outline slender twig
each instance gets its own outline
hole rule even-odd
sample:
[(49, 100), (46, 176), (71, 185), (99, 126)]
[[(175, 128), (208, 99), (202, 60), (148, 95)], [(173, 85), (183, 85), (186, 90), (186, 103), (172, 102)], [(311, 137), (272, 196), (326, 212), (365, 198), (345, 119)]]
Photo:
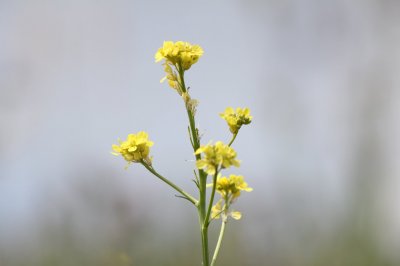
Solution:
[(141, 164), (148, 170), (153, 174), (179, 192), (182, 196), (188, 200), (196, 206), (198, 206), (199, 202), (192, 196), (176, 185), (172, 182), (155, 171), (153, 167), (148, 165), (148, 164), (143, 161), (141, 161)]
[(236, 134), (233, 134), (232, 138), (228, 145), (229, 146), (231, 146), (235, 139), (238, 133), (234, 133)]
[(227, 221), (227, 217), (222, 217), (222, 222), (219, 237), (217, 243), (210, 266), (214, 266), (216, 262), (218, 256), (222, 241), (224, 234), (225, 228)]
[(209, 203), (208, 208), (205, 219), (204, 220), (204, 224), (207, 228), (208, 227), (210, 220), (209, 222), (214, 199), (216, 189), (216, 185), (218, 173), (218, 171), (215, 172), (213, 179), (213, 183), (212, 190)]

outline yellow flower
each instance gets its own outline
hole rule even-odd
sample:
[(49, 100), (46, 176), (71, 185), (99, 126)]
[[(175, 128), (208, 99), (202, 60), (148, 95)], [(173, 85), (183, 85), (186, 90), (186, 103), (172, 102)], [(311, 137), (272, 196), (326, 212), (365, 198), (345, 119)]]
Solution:
[(135, 134), (129, 134), (126, 141), (118, 141), (120, 145), (112, 145), (113, 152), (111, 153), (117, 156), (121, 154), (128, 163), (145, 161), (146, 163), (151, 164), (151, 160), (149, 157), (150, 148), (154, 143), (148, 140), (148, 134), (142, 131)]
[(241, 212), (237, 211), (233, 211), (230, 213), (229, 214), (233, 219), (237, 220), (241, 219), (242, 215)]
[(171, 41), (164, 41), (163, 47), (159, 48), (155, 55), (155, 61), (158, 62), (164, 59), (167, 61), (165, 62), (177, 67), (181, 67), (185, 70), (189, 70), (192, 65), (196, 63), (203, 53), (203, 49), (198, 45), (193, 45), (187, 42), (179, 41), (175, 43)]
[(253, 189), (247, 186), (249, 185), (244, 181), (244, 177), (239, 175), (230, 175), (229, 178), (225, 177), (226, 176), (222, 177), (218, 176), (216, 184), (216, 190), (225, 198), (231, 198), (231, 200), (233, 200), (238, 197), (240, 196), (241, 191), (251, 192)]
[[(225, 218), (230, 215), (234, 219), (239, 220), (242, 216), (241, 212), (235, 211), (228, 212), (230, 206), (236, 198), (240, 196), (241, 191), (251, 192), (253, 189), (249, 187), (247, 183), (244, 180), (243, 176), (233, 175), (228, 176), (230, 177), (222, 177), (219, 175), (216, 182), (216, 191), (221, 194), (221, 198), (212, 208), (212, 216), (211, 214), (212, 219), (219, 219), (221, 214)], [(212, 187), (214, 184), (207, 184), (207, 187)], [(222, 201), (224, 201), (224, 205), (221, 204)]]
[(220, 116), (224, 119), (225, 119), (228, 125), (230, 130), (233, 134), (237, 134), (242, 125), (246, 125), (251, 123), (252, 119), (252, 117), (250, 114), (250, 110), (247, 108), (236, 108), (236, 112), (232, 107), (229, 107), (225, 109), (224, 113), (221, 113)]
[(241, 212), (237, 211), (228, 212), (227, 208), (226, 210), (226, 205), (225, 203), (223, 207), (221, 203), (223, 201), (221, 200), (220, 200), (212, 207), (211, 212), (211, 219), (218, 219), (222, 216), (221, 215), (226, 219), (228, 215), (229, 216), (236, 220), (237, 220), (241, 219), (242, 215)]
[(233, 165), (233, 166), (240, 167), (240, 162), (236, 158), (236, 153), (234, 149), (225, 144), (218, 140), (214, 145), (208, 144), (197, 149), (195, 153), (197, 155), (202, 153), (204, 154), (204, 158), (196, 161), (196, 166), (200, 169), (204, 169), (209, 175), (213, 175), (222, 168), (227, 168)]
[(212, 207), (211, 212), (211, 219), (219, 219), (222, 212), (221, 200), (220, 200)]
[(230, 198), (233, 200), (238, 197), (240, 196), (240, 192), (243, 191), (249, 192), (254, 190), (243, 180), (243, 176), (239, 175), (230, 175), (228, 179), (226, 176), (221, 177), (219, 176), (218, 175), (216, 187), (217, 192), (221, 194), (223, 198)]
[(176, 53), (173, 52), (174, 48), (174, 43), (171, 41), (164, 41), (163, 46), (164, 47), (159, 48), (155, 55), (156, 62), (158, 62), (162, 60), (168, 56), (169, 57), (171, 57), (174, 53), (175, 55), (178, 53), (174, 52)]

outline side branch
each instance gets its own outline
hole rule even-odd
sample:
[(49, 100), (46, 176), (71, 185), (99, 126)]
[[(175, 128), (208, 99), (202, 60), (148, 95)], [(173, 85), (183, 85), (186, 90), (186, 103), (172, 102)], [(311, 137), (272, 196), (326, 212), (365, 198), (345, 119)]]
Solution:
[(153, 174), (166, 183), (173, 188), (178, 192), (186, 199), (188, 200), (196, 206), (198, 206), (198, 200), (197, 200), (192, 196), (186, 192), (169, 180), (161, 175), (157, 172), (156, 172), (152, 166), (150, 166), (143, 161), (141, 161), (141, 164), (148, 170)]
[(231, 146), (234, 141), (235, 140), (238, 133), (234, 133), (236, 134), (233, 134), (232, 138), (229, 143), (228, 146)]
[(213, 256), (211, 264), (211, 266), (214, 266), (216, 262), (219, 252), (221, 245), (225, 230), (225, 228), (227, 221), (226, 217), (223, 217), (219, 236), (215, 250)]
[(204, 220), (204, 226), (208, 227), (208, 226), (210, 222), (210, 217), (213, 203), (216, 189), (216, 185), (218, 173), (218, 171), (217, 170), (213, 178), (213, 183), (212, 190), (209, 203), (208, 208), (205, 219)]

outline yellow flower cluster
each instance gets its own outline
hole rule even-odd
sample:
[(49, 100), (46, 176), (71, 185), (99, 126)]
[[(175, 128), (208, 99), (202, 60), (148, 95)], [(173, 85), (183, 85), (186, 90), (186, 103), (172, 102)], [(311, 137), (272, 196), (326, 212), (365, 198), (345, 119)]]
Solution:
[(236, 108), (236, 112), (232, 107), (229, 107), (225, 109), (224, 113), (221, 113), (220, 116), (224, 119), (225, 119), (228, 125), (230, 130), (233, 134), (237, 134), (242, 125), (246, 125), (251, 123), (252, 119), (249, 108)]
[(181, 67), (184, 70), (188, 70), (192, 65), (196, 63), (203, 53), (203, 49), (198, 45), (192, 45), (187, 42), (179, 41), (175, 43), (171, 41), (164, 41), (163, 47), (159, 48), (155, 55), (156, 63), (164, 59), (167, 61), (165, 62), (177, 67)]
[(165, 62), (163, 64), (166, 75), (160, 82), (168, 81), (169, 86), (177, 91), (181, 96), (183, 92), (185, 92), (186, 88), (183, 88), (183, 85), (179, 79), (183, 74), (184, 71), (190, 69), (191, 66), (196, 63), (203, 53), (203, 51), (201, 47), (197, 45), (191, 45), (190, 43), (186, 42), (179, 41), (175, 43), (171, 41), (165, 41), (162, 47), (158, 49), (155, 55), (155, 61), (157, 62), (161, 61), (165, 59)]
[(239, 175), (230, 175), (229, 178), (225, 177), (219, 177), (217, 178), (216, 187), (216, 191), (220, 193), (222, 197), (227, 198), (232, 198), (232, 200), (240, 196), (241, 191), (251, 192), (253, 189), (247, 186), (249, 185), (244, 181), (244, 177)]
[[(241, 213), (237, 211), (227, 212), (230, 206), (236, 198), (240, 196), (241, 191), (251, 192), (253, 189), (249, 187), (245, 181), (243, 176), (234, 175), (230, 175), (229, 178), (223, 177), (218, 176), (216, 184), (216, 191), (221, 194), (221, 199), (213, 206), (212, 211), (212, 218), (218, 219), (223, 211), (224, 215), (228, 215), (237, 220), (241, 218)], [(224, 205), (221, 204), (223, 200), (226, 201)], [(212, 186), (212, 183), (207, 186)]]
[(125, 141), (118, 141), (120, 145), (112, 145), (113, 152), (111, 153), (117, 156), (122, 155), (125, 160), (129, 163), (134, 162), (140, 162), (144, 161), (148, 164), (151, 164), (151, 160), (149, 157), (150, 148), (154, 143), (148, 140), (148, 134), (142, 131), (135, 134), (129, 134)]
[(206, 173), (210, 175), (214, 175), (221, 168), (227, 168), (232, 165), (237, 167), (240, 166), (240, 162), (236, 158), (236, 153), (234, 149), (225, 144), (219, 141), (214, 145), (208, 144), (197, 149), (195, 153), (196, 155), (204, 153), (204, 158), (196, 161), (196, 166), (200, 169), (204, 169)]

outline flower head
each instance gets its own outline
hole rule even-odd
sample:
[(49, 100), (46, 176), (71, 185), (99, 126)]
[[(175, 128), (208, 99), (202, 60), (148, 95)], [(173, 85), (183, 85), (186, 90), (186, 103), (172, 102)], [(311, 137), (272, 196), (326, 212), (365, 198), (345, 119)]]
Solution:
[(224, 113), (221, 113), (220, 116), (224, 119), (225, 119), (228, 125), (230, 130), (233, 134), (237, 134), (242, 125), (246, 125), (251, 123), (252, 119), (249, 108), (236, 108), (236, 112), (232, 107), (229, 107), (225, 109)]
[(223, 198), (229, 198), (232, 200), (240, 196), (241, 191), (251, 192), (253, 189), (247, 186), (249, 185), (244, 181), (244, 177), (239, 175), (230, 175), (229, 178), (224, 176), (225, 177), (222, 177), (218, 176), (216, 184), (216, 191), (220, 193)]
[[(245, 181), (243, 176), (233, 175), (228, 176), (230, 177), (224, 177), (218, 176), (216, 183), (216, 191), (221, 194), (221, 198), (212, 208), (212, 212), (211, 217), (214, 219), (218, 219), (222, 215), (225, 220), (228, 215), (237, 220), (238, 220), (242, 217), (241, 213), (237, 211), (233, 211), (229, 212), (230, 205), (235, 201), (235, 199), (239, 197), (242, 191), (251, 192), (253, 189), (249, 187)], [(213, 186), (213, 184), (207, 184), (208, 187)], [(221, 203), (224, 202), (224, 205)]]
[(125, 141), (119, 141), (119, 145), (112, 145), (113, 152), (111, 153), (117, 156), (121, 154), (128, 163), (145, 161), (146, 163), (151, 164), (151, 158), (149, 158), (150, 147), (154, 144), (153, 142), (148, 140), (148, 134), (142, 131), (135, 134), (129, 134)]
[(197, 149), (195, 155), (203, 153), (204, 154), (204, 158), (196, 161), (196, 166), (200, 169), (204, 169), (209, 175), (213, 175), (221, 168), (227, 168), (233, 165), (237, 167), (240, 166), (240, 162), (236, 158), (236, 153), (234, 149), (225, 144), (218, 140), (214, 145), (208, 144)]
[(158, 62), (164, 59), (167, 61), (165, 62), (172, 65), (181, 67), (185, 70), (189, 70), (192, 65), (196, 63), (203, 53), (203, 49), (198, 45), (193, 45), (187, 42), (179, 41), (175, 43), (171, 41), (165, 41), (162, 47), (158, 49), (155, 55), (155, 61)]

